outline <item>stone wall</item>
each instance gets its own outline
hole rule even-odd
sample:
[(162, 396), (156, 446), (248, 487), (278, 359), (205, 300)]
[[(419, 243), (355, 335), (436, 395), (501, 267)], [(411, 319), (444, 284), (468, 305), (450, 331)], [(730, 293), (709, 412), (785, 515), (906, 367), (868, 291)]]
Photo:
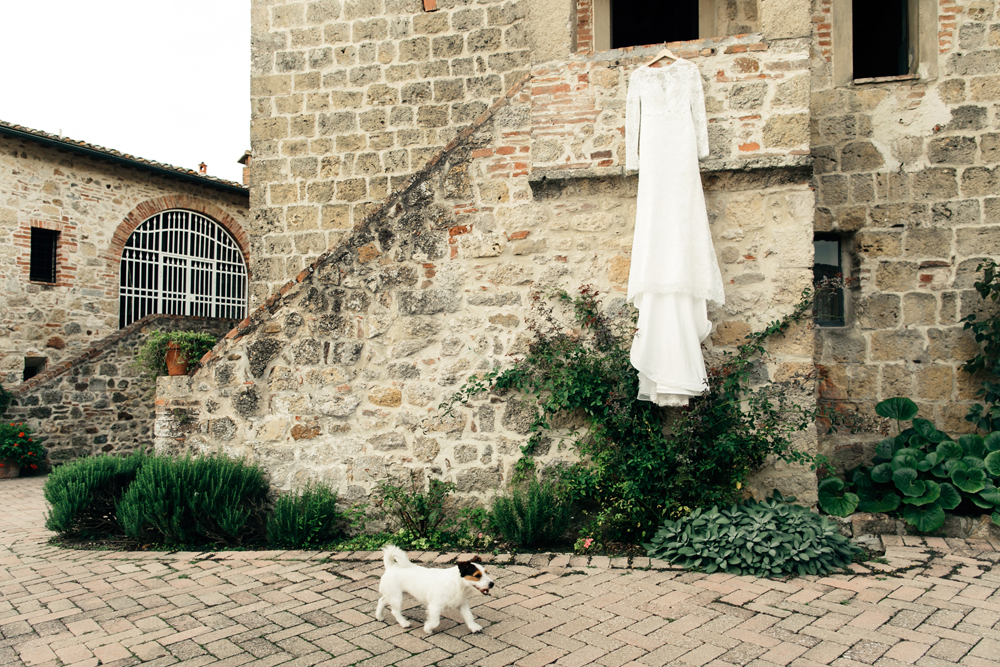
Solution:
[(139, 378), (139, 372), (133, 365), (135, 355), (149, 332), (184, 330), (206, 332), (221, 337), (233, 327), (235, 321), (160, 315), (150, 315), (94, 343), (75, 356), (54, 365), (46, 371), (13, 389), (14, 402), (3, 418), (27, 422), (35, 431), (37, 439), (47, 447), (50, 463), (60, 464), (78, 457), (101, 453), (126, 453), (151, 447), (153, 440), (154, 386)]
[[(1000, 100), (1000, 15), (995, 2), (963, 1), (939, 4), (937, 77), (837, 87), (832, 82), (838, 52), (831, 48), (830, 34), (839, 28), (829, 1), (814, 3), (817, 48), (813, 50), (812, 135), (817, 200), (816, 232), (839, 232), (850, 249), (853, 274), (860, 279), (860, 289), (849, 296), (852, 312), (846, 327), (819, 329), (816, 358), (825, 373), (824, 396), (870, 415), (877, 400), (904, 395), (917, 400), (922, 414), (950, 433), (968, 432), (972, 425), (962, 420), (980, 385), (958, 368), (979, 349), (974, 341), (958, 321), (981, 306), (980, 296), (972, 289), (980, 260), (1000, 255), (1000, 135), (997, 131), (997, 105)], [(856, 464), (865, 453), (864, 437), (824, 436), (822, 449), (843, 464)], [(934, 70), (923, 63), (920, 71)]]
[[(311, 477), (329, 480), (348, 498), (367, 494), (379, 480), (429, 472), (455, 480), (461, 493), (485, 496), (503, 484), (526, 439), (530, 417), (513, 401), (487, 397), (445, 416), (437, 408), (475, 371), (511, 362), (531, 340), (527, 321), (534, 295), (590, 284), (602, 293), (608, 307), (620, 307), (625, 293), (634, 219), (636, 178), (612, 169), (530, 173), (534, 81), (515, 88), (448, 146), (335, 247), (298, 272), (232, 333), (190, 378), (162, 382), (155, 443), (160, 451), (219, 451), (250, 458), (263, 465), (281, 488), (298, 487)], [(710, 315), (719, 324), (710, 344), (712, 360), (748, 332), (788, 311), (811, 280), (813, 197), (801, 155), (784, 163), (761, 169), (720, 170), (705, 175), (708, 206), (729, 292), (727, 306)], [(774, 345), (774, 357), (765, 369), (778, 381), (811, 369), (812, 341), (808, 331), (796, 331)], [(769, 469), (759, 477), (762, 490), (778, 486), (808, 501), (816, 492), (809, 472)], [(539, 457), (544, 464), (575, 458), (573, 451), (553, 445)], [(624, 85), (606, 97), (608, 112), (623, 114)], [(804, 433), (800, 445), (811, 450), (815, 435)], [(775, 89), (766, 87), (768, 103)]]
[[(248, 195), (223, 191), (208, 182), (202, 185), (155, 174), (138, 166), (134, 168), (0, 134), (0, 380), (9, 388), (21, 382), (25, 356), (47, 358), (49, 368), (82, 352), (86, 347), (118, 330), (118, 263), (124, 238), (117, 238), (126, 220), (157, 202), (203, 211), (215, 218), (226, 216), (240, 226), (246, 225)], [(39, 227), (60, 231), (56, 285), (29, 281), (30, 228)]]

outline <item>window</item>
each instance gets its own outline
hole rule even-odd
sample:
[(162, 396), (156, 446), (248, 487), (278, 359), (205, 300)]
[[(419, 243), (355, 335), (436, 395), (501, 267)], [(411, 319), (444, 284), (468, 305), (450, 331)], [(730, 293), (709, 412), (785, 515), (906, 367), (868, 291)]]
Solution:
[[(823, 233), (814, 235), (814, 283), (819, 284), (826, 280), (837, 280), (843, 278), (844, 274), (842, 256), (842, 239), (839, 235)], [(839, 286), (833, 289), (821, 289), (817, 291), (814, 306), (814, 321), (821, 326), (842, 326), (846, 324), (844, 290)]]
[(601, 51), (610, 49), (698, 39), (715, 35), (715, 0), (676, 0), (670, 3), (659, 0), (592, 0), (594, 51)]
[(159, 213), (140, 224), (126, 241), (120, 264), (119, 317), (120, 328), (150, 314), (164, 314), (231, 319), (241, 319), (246, 316), (247, 271), (243, 255), (237, 243), (221, 225), (200, 214), (183, 210), (170, 210)]
[(35, 282), (52, 283), (56, 282), (57, 251), (59, 235), (58, 231), (32, 227), (31, 232), (30, 266), (29, 273), (29, 280)]
[(936, 74), (938, 36), (937, 5), (936, 0), (880, 0), (876, 3), (865, 0), (832, 0), (834, 78), (836, 85), (875, 83), (902, 79), (933, 78)]
[(37, 375), (43, 371), (47, 362), (47, 358), (43, 357), (24, 357), (24, 367), (22, 379), (26, 381)]

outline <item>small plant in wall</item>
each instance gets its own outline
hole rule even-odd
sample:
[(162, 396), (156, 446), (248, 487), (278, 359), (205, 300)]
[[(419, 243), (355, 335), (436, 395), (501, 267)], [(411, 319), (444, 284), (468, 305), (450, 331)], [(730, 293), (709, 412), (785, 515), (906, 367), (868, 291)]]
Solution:
[(179, 373), (169, 373), (167, 359), (168, 352), (173, 351), (176, 361), (185, 365), (196, 363), (219, 342), (217, 337), (207, 333), (187, 331), (152, 331), (137, 352), (134, 364), (145, 377), (152, 379), (162, 375), (186, 373), (186, 369)]
[[(944, 526), (946, 511), (964, 514), (990, 512), (994, 523), (1000, 524), (1000, 432), (993, 432), (984, 437), (970, 434), (961, 436), (957, 442), (935, 428), (932, 422), (919, 418), (917, 405), (908, 398), (892, 398), (877, 404), (876, 413), (896, 422), (898, 435), (880, 441), (870, 467), (857, 469), (847, 475), (848, 482), (830, 476), (819, 484), (819, 505), (826, 513), (836, 516), (848, 516), (857, 510), (876, 513), (899, 512), (905, 521), (921, 532), (933, 532)], [(904, 429), (903, 422), (911, 421), (911, 426)]]

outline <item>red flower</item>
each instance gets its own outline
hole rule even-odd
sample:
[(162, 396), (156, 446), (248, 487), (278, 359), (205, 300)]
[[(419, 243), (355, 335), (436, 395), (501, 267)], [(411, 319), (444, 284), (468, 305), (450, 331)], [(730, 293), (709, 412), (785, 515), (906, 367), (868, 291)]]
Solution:
[(18, 434), (19, 439), (25, 437), (25, 433), (23, 431)]
[(37, 465), (35, 464), (31, 464), (31, 468), (33, 469), (37, 469)]

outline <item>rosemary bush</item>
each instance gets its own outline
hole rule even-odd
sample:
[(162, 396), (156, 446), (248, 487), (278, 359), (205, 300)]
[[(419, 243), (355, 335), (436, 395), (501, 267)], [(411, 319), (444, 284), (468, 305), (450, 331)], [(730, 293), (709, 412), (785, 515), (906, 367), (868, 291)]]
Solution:
[(527, 401), (537, 410), (519, 467), (523, 475), (532, 469), (531, 453), (541, 444), (555, 417), (577, 411), (586, 420), (586, 430), (574, 440), (583, 461), (566, 470), (563, 477), (574, 498), (598, 507), (596, 520), (608, 538), (618, 540), (642, 539), (666, 516), (674, 516), (689, 508), (728, 503), (738, 499), (739, 489), (749, 475), (771, 457), (791, 463), (812, 463), (814, 458), (792, 447), (792, 436), (815, 421), (817, 409), (797, 405), (792, 399), (797, 389), (810, 388), (811, 377), (783, 383), (760, 382), (766, 340), (785, 333), (791, 325), (809, 318), (813, 292), (808, 288), (790, 314), (752, 335), (709, 373), (709, 388), (685, 410), (667, 411), (647, 401), (637, 401), (638, 378), (628, 359), (635, 325), (634, 313), (603, 310), (597, 293), (585, 286), (577, 298), (560, 291), (555, 299), (573, 312), (573, 323), (562, 323), (548, 304), (536, 294), (534, 305), (539, 317), (532, 325), (535, 337), (526, 356), (510, 367), (471, 377), (441, 409), (449, 410), (487, 392)]
[(311, 481), (301, 492), (282, 495), (277, 500), (268, 518), (266, 529), (267, 541), (272, 547), (282, 549), (310, 549), (329, 544), (344, 536), (349, 517), (338, 508), (338, 493), (325, 484)]
[(49, 475), (43, 488), (44, 495), (51, 508), (46, 518), (46, 528), (64, 536), (92, 538), (120, 536), (124, 533), (117, 519), (117, 506), (121, 498), (147, 460), (143, 453), (139, 452), (127, 457), (102, 455), (82, 458), (56, 468)]
[(549, 482), (541, 482), (533, 477), (526, 482), (512, 485), (505, 493), (496, 497), (491, 508), (491, 518), (493, 524), (506, 540), (520, 546), (538, 546), (558, 542), (568, 528), (571, 518), (572, 506), (555, 483)]
[(208, 456), (199, 458), (152, 457), (141, 468), (119, 504), (118, 518), (126, 534), (131, 538), (169, 545), (189, 545), (222, 544), (230, 546), (242, 546), (260, 542), (263, 537), (269, 490), (268, 482), (262, 471), (252, 464), (222, 456)]

